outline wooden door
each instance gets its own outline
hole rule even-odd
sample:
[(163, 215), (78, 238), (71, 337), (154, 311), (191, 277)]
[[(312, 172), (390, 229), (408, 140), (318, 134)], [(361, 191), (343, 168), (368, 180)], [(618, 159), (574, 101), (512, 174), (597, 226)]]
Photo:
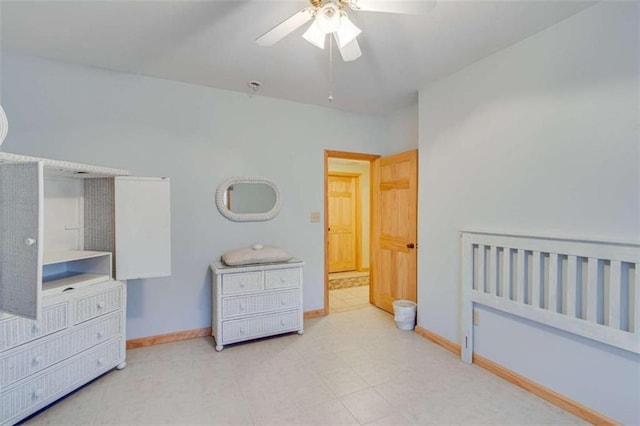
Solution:
[(357, 219), (356, 209), (357, 199), (357, 178), (353, 176), (329, 174), (328, 179), (328, 235), (329, 273), (356, 270), (356, 263)]
[(374, 160), (372, 171), (372, 198), (371, 261), (372, 303), (389, 312), (393, 312), (392, 301), (400, 299), (416, 301), (417, 289), (417, 188), (418, 181), (417, 158), (418, 150), (414, 150)]
[(42, 281), (43, 247), (43, 186), (43, 162), (36, 163), (12, 164), (0, 164), (0, 311), (38, 320), (40, 319), (40, 305)]

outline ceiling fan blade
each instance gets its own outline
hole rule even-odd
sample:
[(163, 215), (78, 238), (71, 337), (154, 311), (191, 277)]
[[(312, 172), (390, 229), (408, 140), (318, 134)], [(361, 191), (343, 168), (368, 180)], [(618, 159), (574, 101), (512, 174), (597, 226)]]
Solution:
[(414, 0), (410, 1), (406, 0), (350, 0), (348, 4), (351, 9), (356, 10), (376, 12), (393, 13), (416, 15), (428, 12), (435, 7), (436, 0)]
[(281, 23), (265, 33), (256, 39), (257, 44), (264, 46), (271, 46), (313, 18), (313, 8), (309, 7), (304, 9), (293, 15)]
[(363, 54), (358, 43), (356, 38), (355, 39), (341, 48), (339, 47), (339, 43), (334, 32), (334, 37), (336, 41), (338, 47), (343, 60), (346, 62), (352, 61), (358, 58)]

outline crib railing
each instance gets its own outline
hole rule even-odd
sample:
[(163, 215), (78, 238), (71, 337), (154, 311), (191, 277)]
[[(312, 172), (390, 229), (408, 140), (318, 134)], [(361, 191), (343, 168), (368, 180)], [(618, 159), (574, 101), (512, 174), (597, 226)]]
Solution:
[(485, 233), (463, 232), (461, 236), (462, 244), (462, 359), (469, 364), (473, 360), (473, 309), (475, 305), (482, 305), (635, 353), (640, 353), (640, 244), (572, 240), (553, 238), (526, 237)]

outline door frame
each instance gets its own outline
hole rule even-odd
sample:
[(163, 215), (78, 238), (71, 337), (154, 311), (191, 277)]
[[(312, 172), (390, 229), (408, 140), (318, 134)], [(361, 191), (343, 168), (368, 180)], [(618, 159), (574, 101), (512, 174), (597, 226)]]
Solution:
[[(332, 176), (352, 178), (355, 186), (354, 193), (355, 202), (353, 208), (355, 211), (355, 216), (356, 220), (354, 225), (355, 243), (354, 252), (355, 250), (355, 264), (354, 266), (356, 271), (362, 271), (362, 216), (362, 196), (360, 187), (361, 185), (361, 178), (362, 174), (358, 173), (342, 172), (328, 171), (328, 177)], [(329, 232), (329, 228), (327, 225), (327, 232)], [(329, 219), (327, 213), (327, 221)]]
[[(371, 171), (372, 162), (382, 156), (376, 154), (358, 153), (345, 151), (325, 150), (324, 153), (324, 285), (324, 315), (329, 315), (329, 291), (328, 238), (328, 192), (329, 158), (334, 158), (356, 160), (369, 162)], [(375, 284), (370, 275), (370, 294), (372, 289)], [(370, 208), (370, 225), (371, 227), (373, 211)], [(372, 260), (370, 257), (370, 271)], [(371, 192), (371, 184), (370, 186), (370, 194)]]

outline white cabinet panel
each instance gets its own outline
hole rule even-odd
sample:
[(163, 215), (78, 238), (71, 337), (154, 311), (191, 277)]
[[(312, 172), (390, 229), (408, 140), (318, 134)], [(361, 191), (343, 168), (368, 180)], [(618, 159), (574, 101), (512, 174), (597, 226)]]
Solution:
[(115, 177), (115, 223), (116, 245), (116, 278), (122, 280), (167, 276), (171, 275), (170, 191), (170, 179), (163, 178)]
[(38, 320), (40, 313), (40, 294), (42, 281), (43, 233), (43, 163), (0, 164), (0, 242), (0, 311)]
[(48, 176), (45, 169), (44, 188), (44, 252), (52, 251), (77, 250), (82, 249), (83, 233), (82, 219), (83, 213), (83, 180), (78, 178), (54, 176)]

